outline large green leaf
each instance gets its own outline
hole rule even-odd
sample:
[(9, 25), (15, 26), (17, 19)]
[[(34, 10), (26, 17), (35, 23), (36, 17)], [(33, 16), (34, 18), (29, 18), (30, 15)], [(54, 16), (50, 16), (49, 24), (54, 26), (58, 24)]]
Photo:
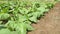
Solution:
[(0, 13), (0, 20), (5, 20), (9, 18), (10, 16), (10, 15), (6, 13), (2, 13), (1, 15)]
[(26, 34), (27, 30), (26, 32), (26, 27), (25, 23), (18, 23), (16, 28), (16, 32), (17, 30), (19, 34)]
[(8, 29), (1, 29), (0, 32), (0, 34), (19, 34), (15, 31), (11, 31)]

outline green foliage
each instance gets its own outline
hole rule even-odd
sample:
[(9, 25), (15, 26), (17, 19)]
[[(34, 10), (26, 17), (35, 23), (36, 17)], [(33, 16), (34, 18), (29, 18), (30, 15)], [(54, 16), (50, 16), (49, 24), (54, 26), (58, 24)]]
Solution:
[(7, 29), (1, 29), (0, 32), (0, 34), (17, 34), (17, 32), (15, 31), (10, 31)]
[(3, 13), (1, 14), (0, 15), (0, 20), (5, 20), (9, 18), (9, 14), (5, 13), (7, 14)]
[[(0, 30), (0, 34), (26, 34), (27, 33), (27, 30), (34, 30), (34, 28), (31, 26), (32, 22), (35, 22), (36, 23), (38, 19), (37, 18), (41, 17), (41, 15), (44, 15), (45, 12), (48, 12), (49, 9), (53, 8), (54, 5), (54, 2), (53, 3), (47, 2), (46, 3), (45, 2), (32, 2), (33, 3), (23, 2), (24, 1), (20, 2), (20, 1), (10, 1), (6, 3), (2, 3), (2, 4), (0, 4), (0, 25), (2, 25), (2, 26), (0, 26), (1, 28), (0, 28), (1, 30)], [(2, 27), (3, 27), (3, 28)], [(1, 28), (2, 28), (2, 29)]]

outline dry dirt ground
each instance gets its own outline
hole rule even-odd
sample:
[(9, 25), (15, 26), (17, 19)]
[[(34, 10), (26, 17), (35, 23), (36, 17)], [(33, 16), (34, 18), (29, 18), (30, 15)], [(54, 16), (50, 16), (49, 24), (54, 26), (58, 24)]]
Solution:
[(39, 20), (37, 24), (33, 24), (33, 28), (34, 26), (35, 30), (27, 33), (30, 34), (60, 34), (60, 2), (58, 3), (57, 3), (53, 9), (52, 9), (47, 13), (46, 13), (44, 17)]

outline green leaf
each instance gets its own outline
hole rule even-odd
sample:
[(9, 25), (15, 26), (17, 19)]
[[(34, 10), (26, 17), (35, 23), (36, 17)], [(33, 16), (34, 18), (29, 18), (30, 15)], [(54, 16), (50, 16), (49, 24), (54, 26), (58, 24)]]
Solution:
[(34, 30), (34, 29), (31, 25), (27, 24), (26, 23), (27, 30)]
[(19, 19), (20, 22), (26, 21), (27, 19), (27, 17), (25, 16), (20, 16)]
[(26, 32), (26, 27), (25, 23), (18, 23), (16, 28), (16, 32), (17, 30), (19, 34), (26, 34), (27, 30)]
[(30, 9), (22, 8), (23, 9), (19, 9), (19, 11), (21, 14), (25, 14), (29, 13)]
[(37, 22), (37, 18), (34, 16), (32, 17), (30, 17), (29, 20), (35, 22)]
[(45, 12), (46, 11), (45, 7), (40, 7), (36, 9), (41, 12)]
[(1, 29), (0, 32), (0, 34), (18, 34), (18, 33), (14, 31), (10, 31), (9, 29)]
[(6, 14), (3, 13), (1, 14), (0, 15), (0, 20), (4, 20), (9, 18), (11, 16), (9, 14), (5, 13)]
[(28, 20), (26, 21), (25, 22), (25, 23), (30, 24), (32, 23)]
[(14, 30), (15, 26), (16, 28), (15, 21), (10, 21), (12, 20), (8, 21), (5, 25), (7, 27), (11, 29), (12, 30)]

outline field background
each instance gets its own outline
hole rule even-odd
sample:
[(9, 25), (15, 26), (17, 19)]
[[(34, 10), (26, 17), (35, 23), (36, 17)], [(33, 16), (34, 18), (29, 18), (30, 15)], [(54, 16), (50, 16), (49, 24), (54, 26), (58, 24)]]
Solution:
[[(27, 33), (30, 34), (60, 34), (60, 2), (58, 3), (56, 3), (54, 7), (55, 8), (53, 8), (47, 13), (46, 13), (44, 17), (43, 17), (39, 20), (38, 20), (37, 24), (32, 24), (32, 26), (36, 29), (34, 31), (30, 32)], [(40, 1), (42, 0), (19, 0), (22, 1), (35, 2), (36, 1), (41, 2), (45, 2), (45, 0)], [(2, 1), (4, 0), (0, 0), (0, 3), (7, 3), (8, 0)], [(50, 3), (51, 0), (49, 1)], [(12, 0), (14, 1), (16, 0)], [(53, 1), (55, 0), (52, 0)]]
[[(55, 0), (17, 0), (19, 1), (23, 1), (34, 2), (38, 1), (39, 2), (44, 2), (48, 1), (49, 2), (53, 2)], [(6, 3), (8, 1), (18, 1), (16, 0), (0, 0), (0, 2), (5, 2)]]

